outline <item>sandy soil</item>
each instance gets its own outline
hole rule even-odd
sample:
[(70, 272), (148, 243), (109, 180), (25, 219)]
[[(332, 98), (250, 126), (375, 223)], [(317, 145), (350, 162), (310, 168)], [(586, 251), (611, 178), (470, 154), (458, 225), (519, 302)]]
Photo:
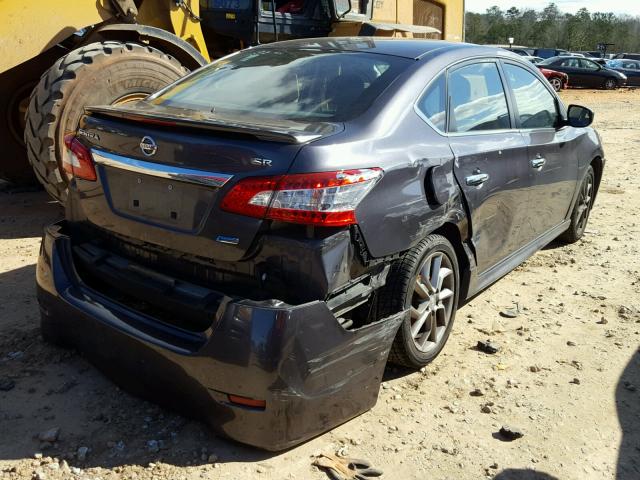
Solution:
[[(640, 90), (612, 92), (572, 91), (562, 93), (567, 103), (582, 103), (596, 111), (595, 124), (604, 140), (608, 164), (586, 237), (574, 246), (552, 244), (458, 311), (457, 323), (444, 353), (421, 373), (388, 369), (376, 408), (327, 434), (279, 455), (269, 454), (215, 437), (202, 423), (186, 419), (120, 391), (77, 354), (43, 345), (38, 332), (38, 308), (34, 293), (34, 277), (41, 227), (61, 214), (42, 192), (0, 193), (0, 479), (133, 478), (323, 479), (327, 476), (311, 466), (312, 454), (339, 451), (372, 460), (391, 479), (640, 479), (640, 232), (638, 216), (640, 209)], [(488, 355), (472, 349), (476, 342), (488, 338), (502, 346), (498, 354)], [(505, 424), (521, 430), (525, 436), (512, 442), (503, 442), (496, 433)], [(57, 427), (60, 435), (53, 443), (39, 441), (38, 435)], [(517, 304), (521, 312), (517, 318), (502, 318), (499, 312)]]

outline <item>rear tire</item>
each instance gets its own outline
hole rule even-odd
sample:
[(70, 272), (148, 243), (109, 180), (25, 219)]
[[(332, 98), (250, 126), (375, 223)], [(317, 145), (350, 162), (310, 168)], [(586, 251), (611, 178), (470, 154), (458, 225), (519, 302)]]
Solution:
[(595, 174), (592, 166), (589, 166), (580, 188), (577, 200), (571, 215), (571, 223), (569, 227), (564, 233), (560, 235), (559, 239), (566, 243), (575, 243), (584, 235), (594, 200), (595, 188)]
[(175, 59), (154, 48), (140, 44), (107, 41), (87, 45), (71, 52), (61, 58), (43, 74), (30, 99), (24, 136), (29, 161), (33, 168), (37, 178), (51, 196), (62, 203), (66, 200), (67, 180), (62, 168), (63, 138), (65, 134), (76, 130), (85, 105), (110, 105), (123, 100), (143, 98), (183, 76), (188, 71)]
[(563, 87), (563, 83), (561, 79), (556, 77), (552, 77), (549, 81), (552, 86), (556, 92), (559, 92)]
[[(428, 236), (393, 264), (389, 273), (386, 284), (378, 293), (378, 317), (383, 318), (408, 308), (412, 311), (411, 318), (405, 320), (398, 331), (389, 355), (390, 362), (411, 368), (421, 368), (436, 358), (446, 343), (454, 321), (458, 302), (459, 282), (459, 269), (456, 254), (450, 242), (443, 236), (434, 234)], [(421, 314), (433, 309), (433, 314), (424, 319)], [(441, 259), (437, 271), (434, 263), (439, 255)]]
[(604, 88), (608, 90), (613, 90), (618, 88), (618, 83), (615, 79), (611, 78), (607, 78), (604, 83)]

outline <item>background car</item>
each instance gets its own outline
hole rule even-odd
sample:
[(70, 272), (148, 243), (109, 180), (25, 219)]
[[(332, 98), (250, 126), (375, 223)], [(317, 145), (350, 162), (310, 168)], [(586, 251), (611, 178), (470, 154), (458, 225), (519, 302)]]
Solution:
[(545, 68), (540, 68), (541, 73), (545, 76), (556, 92), (568, 87), (568, 75), (565, 73), (552, 70)]
[(529, 56), (531, 56), (533, 52), (533, 49), (519, 48), (503, 48), (506, 50), (524, 57)]
[(620, 72), (624, 74), (627, 78), (627, 86), (640, 86), (640, 60), (622, 59), (616, 59), (607, 61), (607, 68), (615, 70)]
[(640, 60), (640, 53), (619, 53), (612, 57), (615, 59), (629, 59)]
[(623, 73), (606, 68), (591, 60), (583, 57), (568, 56), (557, 56), (546, 60), (536, 65), (540, 68), (547, 68), (568, 74), (570, 86), (577, 87), (615, 89), (626, 85), (627, 79)]
[(548, 48), (536, 48), (533, 52), (533, 56), (538, 56), (544, 58), (550, 58), (555, 56), (566, 55), (568, 54), (567, 50), (562, 49)]

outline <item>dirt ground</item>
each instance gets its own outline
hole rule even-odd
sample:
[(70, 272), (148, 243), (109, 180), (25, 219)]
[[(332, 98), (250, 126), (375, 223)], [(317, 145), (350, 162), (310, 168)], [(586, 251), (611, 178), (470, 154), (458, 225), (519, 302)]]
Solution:
[[(0, 479), (130, 479), (322, 479), (327, 477), (310, 464), (315, 453), (335, 451), (369, 459), (391, 479), (607, 479), (640, 480), (640, 219), (640, 91), (570, 91), (562, 93), (565, 102), (585, 104), (595, 110), (595, 125), (604, 140), (607, 162), (603, 181), (585, 238), (572, 246), (552, 244), (459, 310), (453, 333), (443, 354), (421, 373), (388, 368), (376, 408), (322, 436), (281, 454), (270, 454), (215, 437), (202, 423), (184, 418), (120, 391), (78, 354), (43, 345), (38, 333), (38, 308), (34, 292), (34, 279), (41, 227), (60, 216), (60, 209), (41, 192), (0, 192)], [(479, 339), (496, 341), (502, 349), (493, 356), (472, 349)], [(504, 424), (520, 430), (525, 436), (509, 443), (496, 434)], [(517, 304), (521, 313), (515, 318), (503, 318), (498, 313)], [(50, 429), (60, 429), (54, 442), (42, 442), (38, 437)]]

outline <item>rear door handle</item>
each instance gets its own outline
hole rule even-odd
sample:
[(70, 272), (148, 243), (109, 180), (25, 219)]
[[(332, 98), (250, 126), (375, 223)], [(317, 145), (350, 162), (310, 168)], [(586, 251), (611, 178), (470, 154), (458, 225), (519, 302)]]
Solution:
[(479, 173), (477, 174), (471, 175), (466, 177), (465, 180), (467, 185), (470, 186), (477, 186), (481, 185), (489, 179), (489, 175), (485, 173)]
[(543, 167), (546, 162), (546, 159), (540, 156), (538, 156), (532, 160), (531, 159), (530, 164), (532, 168), (539, 168)]

